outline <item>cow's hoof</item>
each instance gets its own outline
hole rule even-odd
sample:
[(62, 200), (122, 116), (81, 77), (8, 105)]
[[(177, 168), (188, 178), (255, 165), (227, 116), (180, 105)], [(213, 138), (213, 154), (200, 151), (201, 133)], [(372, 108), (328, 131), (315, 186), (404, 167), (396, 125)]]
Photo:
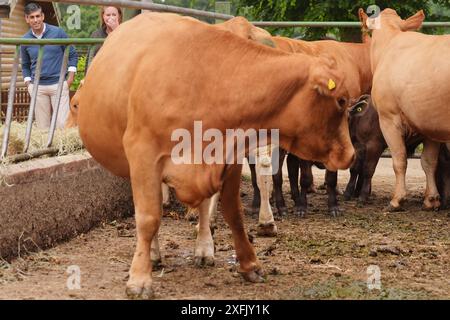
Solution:
[(131, 299), (141, 299), (146, 300), (153, 299), (155, 295), (151, 285), (151, 278), (150, 280), (144, 281), (142, 284), (134, 283), (133, 284), (129, 283), (127, 285), (126, 292), (127, 296)]
[(437, 211), (439, 210), (441, 206), (440, 199), (439, 195), (435, 196), (430, 196), (425, 198), (423, 206), (423, 210), (428, 211)]
[(285, 207), (283, 207), (278, 210), (278, 214), (280, 217), (284, 217), (287, 216), (288, 212), (287, 208)]
[(300, 218), (304, 218), (305, 217), (307, 213), (307, 209), (305, 208), (295, 207), (294, 210), (294, 214), (300, 217)]
[(349, 201), (353, 198), (352, 197), (351, 193), (345, 192), (344, 193), (344, 201)]
[(264, 277), (264, 272), (260, 268), (249, 272), (241, 272), (242, 275), (245, 280), (249, 282), (256, 283), (261, 283), (265, 281)]
[(201, 268), (215, 265), (215, 261), (214, 256), (195, 256), (194, 259), (194, 265), (199, 268)]
[(160, 270), (163, 266), (161, 258), (158, 259), (152, 260), (151, 259), (152, 266), (152, 270)]
[(329, 211), (330, 217), (331, 215), (334, 219), (335, 218), (342, 215), (343, 211), (342, 209), (338, 207), (333, 207), (335, 208), (330, 208)]
[(309, 194), (313, 194), (317, 193), (316, 187), (313, 185), (311, 186), (307, 189), (307, 193)]
[(259, 224), (257, 227), (257, 235), (263, 237), (276, 237), (277, 235), (277, 227), (275, 223), (274, 222), (270, 222), (270, 223), (263, 224)]

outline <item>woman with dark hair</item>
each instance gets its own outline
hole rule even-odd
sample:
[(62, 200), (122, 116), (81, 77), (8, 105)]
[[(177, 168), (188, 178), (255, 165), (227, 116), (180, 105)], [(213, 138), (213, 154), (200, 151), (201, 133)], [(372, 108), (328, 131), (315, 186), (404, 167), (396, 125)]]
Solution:
[[(122, 21), (123, 14), (121, 8), (112, 6), (105, 6), (101, 7), (100, 14), (101, 27), (95, 31), (91, 34), (91, 38), (105, 38), (113, 31), (117, 28)], [(88, 66), (92, 58), (97, 54), (102, 45), (97, 45), (92, 47), (88, 56), (89, 60)]]

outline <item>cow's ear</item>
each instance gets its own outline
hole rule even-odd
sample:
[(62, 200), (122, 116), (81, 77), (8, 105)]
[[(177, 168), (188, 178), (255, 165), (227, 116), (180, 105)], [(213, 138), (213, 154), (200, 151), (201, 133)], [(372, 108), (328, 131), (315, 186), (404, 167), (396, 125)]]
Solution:
[(371, 96), (370, 98), (370, 95), (363, 95), (350, 107), (349, 112), (349, 116), (352, 117), (360, 117), (364, 115), (369, 108)]
[(359, 19), (361, 23), (361, 24), (363, 27), (367, 27), (366, 23), (368, 18), (368, 16), (363, 8), (360, 8), (358, 11)]
[(337, 99), (348, 96), (348, 93), (344, 84), (344, 78), (342, 74), (338, 71), (337, 67), (337, 63), (335, 58), (330, 56), (322, 56), (316, 59), (316, 63), (312, 64), (310, 70), (310, 82), (314, 88), (320, 95), (330, 97)]
[(414, 31), (419, 30), (422, 26), (423, 22), (425, 18), (425, 15), (422, 9), (414, 15), (405, 20), (402, 21), (400, 26), (403, 32), (404, 31)]

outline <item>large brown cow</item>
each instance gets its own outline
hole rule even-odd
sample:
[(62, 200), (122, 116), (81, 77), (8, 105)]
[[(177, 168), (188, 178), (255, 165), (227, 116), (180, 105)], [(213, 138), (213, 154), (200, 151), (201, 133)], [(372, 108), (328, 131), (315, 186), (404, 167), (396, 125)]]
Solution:
[(411, 31), (420, 28), (424, 19), (424, 12), (420, 11), (409, 19), (402, 20), (393, 9), (385, 9), (380, 14), (380, 28), (373, 30), (371, 53), (372, 70), (374, 74), (372, 97), (380, 119), (380, 126), (393, 157), (393, 165), (396, 177), (395, 193), (390, 203), (390, 210), (398, 210), (406, 196), (405, 176), (407, 163), (407, 157), (403, 134), (409, 128), (424, 136), (424, 149), (421, 162), (426, 175), (427, 180), (424, 204), (426, 209), (438, 209), (440, 205), (439, 194), (436, 185), (435, 174), (440, 143), (450, 141), (450, 58), (450, 35), (438, 36), (427, 35)]
[[(231, 228), (242, 275), (249, 281), (261, 281), (261, 266), (244, 230), (239, 199), (241, 164), (178, 164), (170, 157), (178, 141), (171, 141), (172, 134), (180, 129), (194, 134), (194, 121), (201, 119), (203, 130), (215, 128), (225, 136), (226, 129), (280, 129), (279, 145), (303, 158), (322, 161), (332, 170), (349, 168), (354, 158), (354, 151), (348, 133), (347, 112), (348, 96), (343, 77), (329, 60), (297, 54), (288, 54), (241, 38), (228, 31), (222, 30), (196, 20), (171, 14), (145, 13), (119, 26), (106, 40), (102, 48), (92, 63), (79, 96), (78, 120), (80, 135), (87, 149), (98, 162), (117, 175), (131, 178), (136, 220), (137, 244), (127, 285), (127, 293), (131, 296), (152, 297), (150, 251), (151, 241), (159, 229), (161, 214), (161, 182), (165, 183), (174, 189), (179, 200), (194, 208), (220, 190), (224, 218)], [(203, 151), (207, 145), (204, 141), (201, 146)], [(226, 149), (222, 156), (227, 159)]]

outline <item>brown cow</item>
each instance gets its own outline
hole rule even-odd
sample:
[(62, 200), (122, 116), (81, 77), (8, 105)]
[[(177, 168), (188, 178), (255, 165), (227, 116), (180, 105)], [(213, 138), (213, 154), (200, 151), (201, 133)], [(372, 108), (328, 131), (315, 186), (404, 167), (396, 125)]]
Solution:
[[(150, 251), (151, 241), (159, 229), (161, 214), (161, 182), (165, 183), (174, 189), (178, 199), (192, 207), (197, 206), (220, 190), (224, 218), (231, 228), (242, 275), (249, 281), (261, 281), (261, 267), (244, 229), (240, 205), (239, 192), (241, 164), (175, 163), (171, 155), (177, 143), (171, 139), (174, 132), (181, 129), (194, 134), (194, 121), (201, 119), (203, 130), (216, 128), (225, 136), (226, 129), (280, 129), (279, 144), (289, 151), (307, 159), (322, 161), (332, 170), (349, 168), (354, 158), (354, 151), (348, 134), (347, 111), (349, 97), (343, 77), (328, 59), (285, 53), (239, 37), (228, 31), (222, 30), (196, 20), (172, 14), (144, 13), (118, 27), (106, 40), (101, 50), (92, 63), (79, 96), (78, 119), (80, 135), (87, 149), (98, 162), (117, 175), (131, 178), (136, 215), (137, 244), (126, 292), (131, 296), (152, 297)], [(200, 147), (204, 150), (207, 145), (204, 141)], [(223, 150), (223, 157), (227, 158), (227, 152)], [(183, 158), (193, 154), (183, 153)]]
[(425, 17), (422, 11), (403, 21), (393, 9), (385, 9), (380, 14), (380, 28), (373, 30), (371, 52), (372, 70), (374, 74), (372, 96), (373, 101), (379, 115), (381, 129), (392, 154), (394, 171), (396, 176), (396, 185), (394, 195), (390, 203), (390, 211), (400, 210), (402, 201), (406, 198), (405, 176), (407, 164), (407, 157), (403, 133), (407, 130), (411, 129), (424, 136), (424, 149), (421, 161), (427, 179), (424, 203), (425, 209), (436, 210), (440, 207), (439, 194), (436, 186), (435, 175), (440, 142), (450, 142), (450, 110), (448, 104), (450, 100), (450, 35), (437, 36), (411, 32), (420, 28)]

